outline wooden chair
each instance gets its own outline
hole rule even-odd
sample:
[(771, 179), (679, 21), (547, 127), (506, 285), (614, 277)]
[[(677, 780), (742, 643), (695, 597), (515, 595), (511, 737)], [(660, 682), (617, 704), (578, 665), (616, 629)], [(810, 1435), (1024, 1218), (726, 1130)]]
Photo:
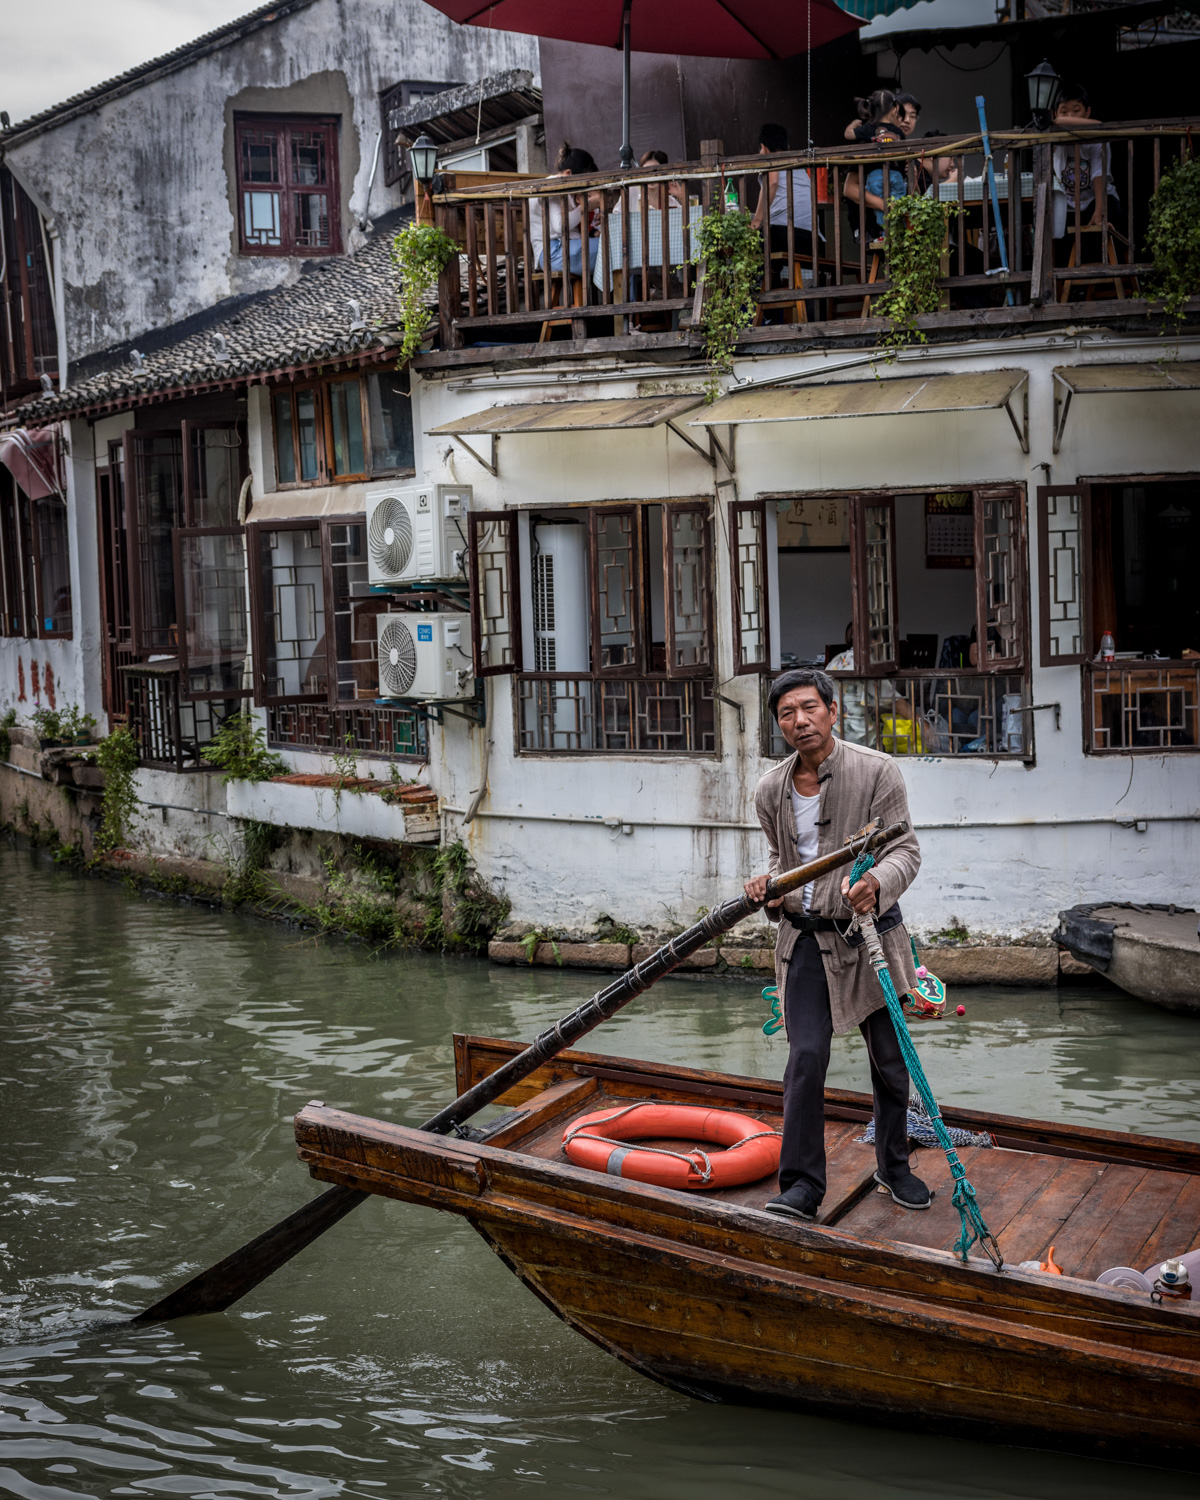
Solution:
[[(1122, 277), (1115, 276), (1082, 283), (1086, 288), (1086, 300), (1092, 300), (1098, 286), (1108, 284), (1113, 287), (1116, 300), (1125, 300), (1127, 295)], [(1128, 240), (1109, 223), (1108, 228), (1107, 257), (1106, 263), (1115, 267), (1121, 264), (1117, 257), (1114, 240), (1128, 248)], [(1078, 242), (1075, 237), (1075, 228), (1070, 228), (1067, 232), (1070, 242), (1070, 251), (1066, 269), (1076, 269)], [(1069, 302), (1072, 288), (1076, 283), (1067, 279), (1061, 285), (1058, 298), (1060, 303)], [(1103, 226), (1087, 224), (1079, 226), (1079, 235), (1101, 235)], [(1137, 278), (1132, 278), (1132, 296), (1139, 296)]]
[[(758, 303), (753, 326), (761, 326), (765, 312), (784, 311), (786, 323), (804, 324), (808, 321), (805, 299), (798, 298), (792, 302), (781, 301), (768, 304)], [(770, 258), (772, 274), (776, 266), (787, 267), (788, 259), (786, 251), (771, 251)], [(804, 283), (804, 269), (801, 263), (801, 258), (798, 253), (794, 258), (795, 265), (799, 268), (801, 289)], [(765, 277), (761, 285), (761, 292), (769, 291), (775, 279), (773, 273), (769, 280)]]
[[(876, 283), (885, 264), (884, 242), (882, 238), (871, 241), (868, 247), (871, 253), (871, 260), (868, 277), (868, 285)], [(869, 316), (872, 297), (868, 295), (863, 298), (861, 318), (865, 320)]]

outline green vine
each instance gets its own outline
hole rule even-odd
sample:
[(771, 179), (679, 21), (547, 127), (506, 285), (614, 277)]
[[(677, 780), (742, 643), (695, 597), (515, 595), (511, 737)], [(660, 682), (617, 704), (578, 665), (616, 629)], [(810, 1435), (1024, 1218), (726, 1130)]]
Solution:
[(441, 272), (458, 253), (457, 245), (440, 229), (432, 225), (409, 223), (393, 239), (391, 253), (399, 274), (398, 296), (403, 339), (399, 353), (399, 364), (405, 364), (418, 352), (431, 316), (431, 310), (426, 300), (428, 293), (434, 288)]
[(1182, 321), (1186, 302), (1200, 291), (1200, 160), (1192, 157), (1165, 172), (1151, 201), (1147, 246), (1154, 259), (1153, 291), (1165, 314), (1177, 327)]
[(951, 215), (960, 211), (958, 206), (912, 194), (889, 198), (886, 211), (883, 237), (890, 290), (877, 300), (877, 313), (891, 321), (891, 327), (881, 336), (881, 347), (890, 350), (889, 360), (902, 348), (913, 341), (927, 342), (924, 332), (917, 327), (918, 316), (938, 310), (940, 294), (937, 285)]
[(720, 377), (732, 370), (734, 349), (741, 332), (752, 324), (756, 311), (755, 292), (762, 275), (762, 236), (752, 225), (751, 214), (745, 210), (706, 213), (696, 225), (693, 264), (703, 262), (704, 288), (702, 323), (708, 369), (706, 400), (711, 404), (720, 392)]
[(225, 772), (223, 785), (239, 780), (259, 782), (288, 773), (289, 767), (281, 757), (267, 749), (264, 729), (256, 726), (251, 712), (244, 711), (229, 716), (203, 750), (203, 758), (209, 764)]
[(101, 825), (95, 839), (97, 854), (106, 855), (128, 844), (139, 803), (134, 780), (139, 758), (138, 742), (127, 726), (121, 725), (99, 742), (94, 752), (94, 758), (105, 774)]

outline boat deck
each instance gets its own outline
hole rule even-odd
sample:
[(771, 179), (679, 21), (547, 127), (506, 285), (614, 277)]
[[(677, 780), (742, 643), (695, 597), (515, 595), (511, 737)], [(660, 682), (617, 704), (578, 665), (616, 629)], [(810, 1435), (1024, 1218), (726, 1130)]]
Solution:
[[(1091, 1281), (1107, 1268), (1124, 1265), (1140, 1269), (1200, 1245), (1200, 1178), (1169, 1170), (1088, 1160), (998, 1146), (960, 1148), (958, 1154), (977, 1193), (982, 1212), (1008, 1263), (1044, 1259), (1053, 1244), (1055, 1262), (1069, 1275)], [(960, 1232), (960, 1217), (950, 1201), (954, 1183), (943, 1151), (921, 1148), (913, 1150), (912, 1168), (936, 1193), (929, 1211), (903, 1210), (874, 1182), (875, 1146), (861, 1142), (863, 1122), (826, 1119), (827, 1191), (817, 1222), (868, 1239), (951, 1251)], [(507, 1147), (545, 1160), (567, 1161), (561, 1149), (563, 1133), (573, 1119), (606, 1107), (621, 1107), (637, 1101), (680, 1102), (677, 1092), (598, 1087), (523, 1137), (506, 1141)], [(779, 1190), (777, 1177), (739, 1187), (693, 1195), (758, 1208)], [(783, 1116), (779, 1110), (743, 1108), (738, 1111), (762, 1122), (765, 1128), (780, 1129)], [(641, 1143), (686, 1151), (695, 1143), (657, 1139)]]

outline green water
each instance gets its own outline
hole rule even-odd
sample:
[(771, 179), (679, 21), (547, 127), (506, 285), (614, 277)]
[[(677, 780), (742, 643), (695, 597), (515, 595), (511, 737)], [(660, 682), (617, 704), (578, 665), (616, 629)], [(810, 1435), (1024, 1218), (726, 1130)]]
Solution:
[[(374, 1198), (227, 1314), (135, 1331), (114, 1322), (244, 1241), (317, 1191), (294, 1159), (290, 1117), (310, 1097), (416, 1125), (451, 1095), (454, 1030), (527, 1038), (594, 988), (596, 977), (422, 957), (385, 959), (244, 918), (152, 899), (61, 871), (26, 852), (0, 847), (0, 1495), (55, 1500), (71, 1497), (578, 1496), (664, 1500), (1054, 1497), (1195, 1496), (1195, 1478), (872, 1429), (865, 1425), (696, 1403), (644, 1381), (570, 1331), (518, 1284), (462, 1220)], [(945, 1101), (1198, 1139), (1200, 1025), (1100, 991), (1028, 992), (962, 991), (969, 1014), (918, 1033), (932, 1082)], [(746, 982), (668, 981), (597, 1034), (595, 1046), (614, 1053), (778, 1077), (784, 1048), (762, 1037), (758, 989)], [(866, 1064), (858, 1037), (836, 1041), (830, 1082), (863, 1088)]]

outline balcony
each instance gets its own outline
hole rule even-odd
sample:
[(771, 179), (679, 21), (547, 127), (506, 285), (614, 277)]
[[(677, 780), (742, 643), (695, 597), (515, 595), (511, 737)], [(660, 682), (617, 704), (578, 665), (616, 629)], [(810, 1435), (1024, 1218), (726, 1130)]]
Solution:
[[(784, 185), (785, 219), (765, 241), (754, 323), (740, 338), (741, 352), (876, 342), (890, 324), (876, 313), (876, 301), (890, 286), (870, 179), (884, 203), (899, 192), (933, 194), (955, 208), (943, 252), (939, 310), (921, 316), (917, 325), (931, 340), (1036, 325), (1143, 319), (1149, 308), (1147, 280), (1152, 270), (1145, 243), (1151, 200), (1164, 170), (1190, 152), (1189, 138), (1200, 119), (1178, 118), (992, 135), (998, 218), (988, 186), (979, 135), (723, 159), (577, 177), (532, 179), (459, 189), (451, 175), (435, 205), (436, 219), (461, 250), (440, 278), (440, 346), (420, 361), (425, 368), (509, 359), (557, 358), (576, 352), (700, 350), (704, 270), (691, 262), (699, 218), (729, 202), (753, 209), (766, 188), (766, 163)], [(1096, 220), (1079, 187), (1090, 162), (1106, 164), (1111, 190)], [(590, 228), (565, 259), (551, 228), (582, 206)]]

